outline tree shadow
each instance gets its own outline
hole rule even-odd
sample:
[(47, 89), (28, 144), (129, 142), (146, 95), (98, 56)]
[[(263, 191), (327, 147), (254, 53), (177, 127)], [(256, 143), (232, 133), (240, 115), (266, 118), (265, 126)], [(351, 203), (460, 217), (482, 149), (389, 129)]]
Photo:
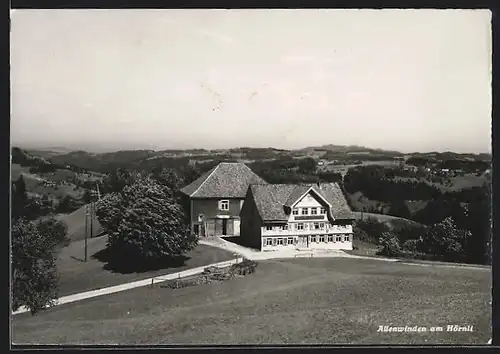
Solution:
[(183, 255), (174, 257), (169, 257), (161, 259), (149, 260), (131, 260), (126, 257), (114, 254), (107, 247), (95, 253), (90, 257), (105, 264), (103, 265), (103, 269), (116, 273), (125, 274), (136, 273), (140, 273), (171, 268), (178, 268), (184, 266), (189, 257)]

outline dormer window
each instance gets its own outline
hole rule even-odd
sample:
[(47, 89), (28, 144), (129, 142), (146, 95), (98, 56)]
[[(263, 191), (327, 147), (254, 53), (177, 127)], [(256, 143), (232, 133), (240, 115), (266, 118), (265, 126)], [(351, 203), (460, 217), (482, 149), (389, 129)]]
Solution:
[(229, 200), (222, 200), (220, 201), (219, 202), (219, 210), (224, 211), (228, 211), (229, 209)]
[(320, 210), (320, 214), (326, 214), (326, 209), (325, 208), (321, 208)]
[(311, 215), (317, 215), (317, 208), (311, 208)]
[(308, 215), (308, 208), (302, 208), (301, 210), (301, 214), (304, 215)]
[(299, 213), (298, 209), (294, 208), (292, 211), (293, 216), (294, 215), (298, 215)]

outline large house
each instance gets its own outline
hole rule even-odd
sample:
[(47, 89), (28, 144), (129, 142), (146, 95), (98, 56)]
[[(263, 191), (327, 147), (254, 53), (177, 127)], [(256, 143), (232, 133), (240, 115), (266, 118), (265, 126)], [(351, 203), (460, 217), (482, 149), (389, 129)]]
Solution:
[(319, 184), (300, 185), (282, 184), (252, 184), (248, 189), (241, 213), (241, 241), (247, 245), (265, 251), (285, 248), (330, 249), (352, 249), (352, 223), (354, 216), (347, 203), (340, 186), (336, 183), (323, 183)]
[(189, 198), (189, 203), (191, 225), (193, 232), (200, 236), (240, 235), (240, 212), (248, 189), (251, 184), (265, 184), (266, 182), (252, 171), (249, 167), (242, 163), (221, 163), (190, 184), (181, 189), (181, 192)]

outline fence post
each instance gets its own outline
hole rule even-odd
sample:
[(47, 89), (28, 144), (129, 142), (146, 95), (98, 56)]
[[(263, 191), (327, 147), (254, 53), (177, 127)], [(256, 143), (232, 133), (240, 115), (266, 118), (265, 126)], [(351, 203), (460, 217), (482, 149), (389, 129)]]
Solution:
[(154, 278), (152, 278), (151, 281), (151, 288), (155, 287), (154, 286), (153, 283), (154, 285)]

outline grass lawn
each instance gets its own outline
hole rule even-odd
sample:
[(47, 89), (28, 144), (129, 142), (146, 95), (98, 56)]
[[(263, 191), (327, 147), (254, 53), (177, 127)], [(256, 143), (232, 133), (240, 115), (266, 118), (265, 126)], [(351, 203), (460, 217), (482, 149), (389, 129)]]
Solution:
[[(145, 287), (56, 307), (33, 317), (29, 313), (13, 316), (13, 342), (18, 344), (35, 343), (58, 344), (235, 344), (432, 344), (485, 344), (491, 337), (491, 271), (483, 269), (467, 269), (429, 266), (425, 267), (400, 263), (342, 258), (313, 258), (260, 262), (254, 274), (221, 283), (206, 284), (175, 290), (163, 288), (159, 285), (153, 288)], [(380, 325), (405, 326), (444, 326), (449, 325), (473, 325), (473, 332), (382, 333), (376, 331)]]
[(63, 296), (120, 284), (184, 270), (213, 263), (232, 259), (236, 257), (230, 252), (216, 248), (204, 245), (199, 245), (193, 250), (185, 255), (189, 258), (182, 264), (172, 265), (168, 268), (164, 268), (141, 272), (127, 273), (121, 273), (108, 269), (107, 263), (100, 260), (96, 255), (106, 247), (107, 236), (102, 236), (88, 240), (88, 262), (84, 262), (84, 241), (77, 241), (62, 249), (57, 261), (57, 265), (60, 276), (59, 285), (59, 296)]

